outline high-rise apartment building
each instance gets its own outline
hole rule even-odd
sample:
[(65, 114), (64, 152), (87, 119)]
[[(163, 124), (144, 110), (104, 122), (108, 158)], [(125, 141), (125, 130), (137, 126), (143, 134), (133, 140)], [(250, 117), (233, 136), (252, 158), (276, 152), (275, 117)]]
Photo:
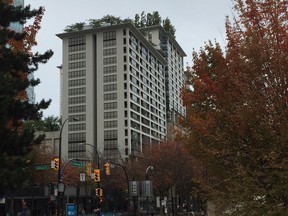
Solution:
[[(183, 82), (183, 60), (184, 52), (173, 37), (164, 31), (162, 27), (148, 28), (139, 30), (131, 23), (116, 24), (97, 28), (91, 28), (87, 27), (80, 31), (58, 34), (63, 43), (63, 58), (61, 70), (61, 116), (63, 120), (76, 117), (80, 121), (68, 121), (68, 126), (63, 128), (63, 134), (69, 134), (62, 137), (62, 144), (63, 155), (69, 158), (84, 157), (94, 150), (108, 159), (124, 159), (132, 155), (137, 155), (145, 145), (155, 144), (167, 138), (167, 124), (170, 120), (167, 116), (167, 111), (178, 112), (184, 115), (185, 110), (181, 104), (180, 89)], [(95, 147), (90, 149), (90, 145), (80, 145), (83, 143), (91, 144)], [(143, 34), (143, 30), (150, 34)]]
[[(10, 28), (17, 32), (21, 32), (23, 29), (23, 25), (18, 22), (14, 22), (10, 24)], [(24, 7), (24, 0), (13, 0), (13, 5), (15, 6), (19, 6)]]
[(183, 59), (186, 55), (182, 48), (180, 47), (178, 43), (172, 35), (164, 30), (161, 26), (150, 26), (140, 30), (145, 32), (146, 38), (154, 47), (156, 49), (160, 52), (167, 62), (165, 69), (165, 80), (166, 102), (166, 108), (167, 134), (167, 140), (174, 140), (173, 132), (172, 132), (175, 128), (180, 129), (178, 124), (179, 120), (179, 116), (185, 116), (186, 112), (185, 108), (183, 106), (183, 102), (181, 96), (181, 89), (184, 85), (185, 78), (184, 77), (184, 66)]
[[(35, 103), (35, 97), (34, 88), (33, 86), (29, 86), (26, 90), (26, 92), (29, 102), (33, 104)], [(23, 25), (18, 22), (14, 22), (10, 24), (10, 28), (17, 32), (22, 32), (23, 30)], [(24, 7), (24, 0), (13, 0), (13, 5), (15, 6), (19, 6)], [(28, 80), (30, 80), (34, 79), (34, 75), (35, 74), (31, 73), (28, 76)]]

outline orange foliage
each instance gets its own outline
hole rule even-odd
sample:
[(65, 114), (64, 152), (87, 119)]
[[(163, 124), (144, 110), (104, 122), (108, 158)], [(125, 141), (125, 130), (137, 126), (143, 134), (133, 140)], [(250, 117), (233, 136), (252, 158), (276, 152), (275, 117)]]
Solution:
[(65, 185), (69, 185), (76, 186), (80, 183), (80, 171), (81, 169), (76, 167), (70, 166), (72, 165), (67, 165), (63, 174), (63, 181)]
[(187, 150), (180, 144), (175, 142), (166, 141), (158, 145), (147, 146), (143, 151), (143, 157), (139, 158), (138, 161), (132, 161), (128, 166), (129, 173), (137, 180), (145, 180), (146, 170), (150, 165), (154, 167), (148, 171), (149, 179), (153, 181), (154, 189), (155, 194), (163, 196), (167, 195), (168, 191), (172, 186), (176, 186), (179, 191), (183, 188), (185, 188), (182, 193), (186, 193), (190, 194), (192, 190), (193, 180), (193, 162), (192, 158)]
[(288, 168), (286, 147), (288, 141), (286, 120), (288, 116), (287, 108), (288, 100), (287, 82), (288, 60), (288, 24), (287, 1), (277, 0), (233, 0), (237, 15), (232, 25), (227, 17), (226, 25), (227, 45), (224, 54), (219, 44), (209, 42), (198, 52), (193, 52), (193, 68), (187, 72), (187, 86), (193, 87), (184, 89), (182, 93), (188, 117), (182, 121), (182, 125), (187, 129), (183, 142), (190, 148), (191, 152), (207, 169), (208, 176), (202, 177), (202, 188), (214, 193), (214, 197), (223, 198), (219, 194), (229, 197), (230, 201), (246, 202), (251, 205), (263, 207), (260, 202), (255, 201), (255, 194), (272, 197), (272, 193), (275, 199), (269, 203), (274, 207), (281, 203), (286, 192), (278, 192), (286, 190), (287, 185), (282, 183), (288, 181)]

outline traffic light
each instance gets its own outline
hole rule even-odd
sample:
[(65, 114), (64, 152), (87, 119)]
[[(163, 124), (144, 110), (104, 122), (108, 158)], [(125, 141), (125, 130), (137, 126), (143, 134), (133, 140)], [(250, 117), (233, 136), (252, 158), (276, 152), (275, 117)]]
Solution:
[(104, 166), (105, 166), (105, 171), (106, 175), (110, 175), (110, 163), (108, 162), (106, 162)]
[(96, 188), (95, 191), (96, 196), (101, 197), (102, 197), (103, 193), (102, 188)]
[(55, 158), (54, 161), (54, 170), (59, 170), (59, 158)]
[(92, 167), (91, 162), (90, 162), (86, 164), (86, 170), (87, 176), (91, 176), (91, 169)]
[(94, 172), (94, 181), (96, 182), (100, 182), (100, 169), (95, 169)]
[(103, 202), (103, 198), (101, 197), (99, 197), (99, 207), (101, 207)]

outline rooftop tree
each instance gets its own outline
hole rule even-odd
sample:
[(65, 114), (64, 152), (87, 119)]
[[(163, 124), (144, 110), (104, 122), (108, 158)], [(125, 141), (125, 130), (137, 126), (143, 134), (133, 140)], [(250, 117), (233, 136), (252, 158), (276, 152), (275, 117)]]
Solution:
[[(0, 156), (1, 160), (0, 167), (0, 193), (17, 188), (28, 178), (28, 174), (27, 170), (30, 164), (26, 157), (31, 150), (33, 145), (40, 142), (40, 138), (34, 137), (34, 131), (33, 127), (25, 126), (25, 121), (30, 120), (39, 120), (42, 116), (42, 110), (48, 107), (50, 101), (43, 100), (35, 104), (30, 104), (25, 90), (30, 86), (35, 86), (39, 84), (40, 80), (29, 80), (28, 75), (36, 71), (40, 63), (46, 63), (53, 53), (52, 51), (48, 51), (43, 54), (37, 53), (33, 54), (31, 49), (36, 43), (35, 37), (39, 29), (42, 16), (45, 8), (34, 9), (30, 9), (30, 6), (22, 7), (14, 7), (11, 0), (0, 0), (0, 89), (1, 95), (0, 118)], [(10, 28), (10, 24), (14, 22), (24, 25), (29, 18), (35, 18), (34, 23), (24, 28), (22, 32), (16, 32)]]
[(288, 139), (287, 131), (288, 85), (288, 23), (287, 1), (279, 0), (233, 0), (236, 14), (232, 23), (227, 17), (226, 25), (227, 43), (225, 54), (218, 43), (209, 42), (198, 52), (193, 52), (193, 66), (188, 73), (187, 86), (183, 93), (183, 98), (187, 111), (187, 118), (182, 122), (187, 131), (183, 140), (190, 148), (192, 153), (202, 164), (205, 169), (205, 175), (199, 175), (197, 180), (201, 185), (202, 192), (210, 199), (219, 204), (223, 204), (230, 210), (225, 213), (237, 215), (287, 215), (288, 177), (288, 151), (287, 147)]
[(134, 18), (134, 19), (127, 18), (125, 19), (111, 15), (106, 15), (99, 19), (89, 19), (87, 24), (84, 22), (80, 22), (73, 24), (67, 26), (64, 30), (66, 32), (70, 32), (82, 30), (84, 29), (85, 25), (88, 25), (94, 28), (100, 27), (104, 25), (112, 25), (124, 23), (131, 22), (138, 28), (142, 28), (157, 25), (162, 25), (165, 30), (175, 36), (176, 29), (175, 28), (171, 23), (170, 19), (168, 17), (162, 21), (162, 19), (158, 11), (155, 11), (151, 13), (145, 14), (144, 10), (141, 14), (136, 14)]

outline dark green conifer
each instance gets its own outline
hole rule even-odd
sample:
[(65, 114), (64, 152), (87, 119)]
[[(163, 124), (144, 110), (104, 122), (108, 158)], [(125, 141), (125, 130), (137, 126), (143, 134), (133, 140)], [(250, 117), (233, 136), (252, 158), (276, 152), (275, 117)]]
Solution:
[[(42, 110), (47, 108), (51, 101), (42, 100), (41, 102), (34, 104), (30, 103), (25, 90), (30, 86), (35, 86), (39, 84), (40, 80), (29, 80), (28, 75), (38, 69), (39, 63), (45, 63), (54, 53), (50, 50), (42, 54), (32, 54), (31, 48), (35, 43), (35, 37), (30, 37), (40, 29), (39, 23), (43, 14), (43, 7), (36, 10), (31, 10), (29, 6), (23, 7), (16, 7), (4, 0), (0, 0), (0, 156), (1, 160), (0, 167), (0, 194), (13, 190), (25, 183), (29, 176), (30, 160), (27, 156), (35, 143), (40, 141), (34, 135), (34, 129), (30, 126), (26, 126), (25, 122), (33, 120), (39, 120), (42, 116)], [(23, 25), (29, 19), (35, 17), (35, 21), (31, 28), (23, 28), (23, 32), (16, 32), (10, 28), (11, 23), (16, 22)]]

